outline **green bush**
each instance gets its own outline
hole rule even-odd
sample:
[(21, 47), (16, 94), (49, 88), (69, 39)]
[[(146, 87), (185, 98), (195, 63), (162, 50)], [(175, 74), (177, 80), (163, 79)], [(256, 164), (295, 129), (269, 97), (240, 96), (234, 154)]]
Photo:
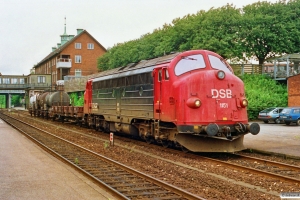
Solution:
[(71, 105), (74, 106), (83, 106), (84, 100), (84, 93), (82, 92), (77, 93), (79, 92), (74, 92), (70, 94), (71, 101)]
[(288, 99), (287, 86), (279, 83), (267, 76), (263, 75), (253, 75), (245, 74), (240, 77), (243, 81), (245, 86), (246, 96), (249, 102), (248, 109), (248, 118), (251, 120), (257, 119), (258, 113), (262, 110), (269, 107), (287, 107)]
[(6, 106), (6, 102), (5, 95), (0, 95), (0, 108), (5, 108)]

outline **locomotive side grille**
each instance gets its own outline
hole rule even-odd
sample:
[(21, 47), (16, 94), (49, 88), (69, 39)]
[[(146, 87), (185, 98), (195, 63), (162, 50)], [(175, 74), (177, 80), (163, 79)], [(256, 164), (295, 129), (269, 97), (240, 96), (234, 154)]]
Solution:
[(153, 118), (153, 81), (152, 72), (148, 72), (144, 73), (136, 74), (116, 78), (112, 79), (105, 79), (93, 82), (93, 103), (98, 103), (99, 107), (94, 111), (103, 114), (105, 118), (109, 121), (121, 122), (120, 121), (128, 123), (134, 118), (149, 119)]

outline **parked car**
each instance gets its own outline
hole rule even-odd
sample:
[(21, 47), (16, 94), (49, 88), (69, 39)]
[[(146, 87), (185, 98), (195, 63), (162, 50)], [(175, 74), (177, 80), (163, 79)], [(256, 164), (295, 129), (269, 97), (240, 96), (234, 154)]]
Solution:
[(273, 122), (277, 124), (281, 123), (281, 120), (279, 118), (279, 113), (281, 113), (284, 108), (285, 107), (272, 107), (268, 108), (259, 112), (258, 119), (258, 120), (262, 120), (265, 123)]
[(300, 107), (286, 107), (288, 108), (284, 108), (282, 112), (280, 114), (280, 118), (286, 125), (290, 125), (292, 123), (297, 123), (295, 124), (299, 126), (300, 124)]

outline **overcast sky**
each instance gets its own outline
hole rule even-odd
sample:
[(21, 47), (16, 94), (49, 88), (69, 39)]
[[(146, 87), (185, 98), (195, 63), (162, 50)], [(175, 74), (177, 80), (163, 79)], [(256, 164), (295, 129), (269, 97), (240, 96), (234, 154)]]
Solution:
[[(184, 16), (188, 14), (195, 14), (201, 10), (208, 10), (213, 7), (217, 8), (225, 5), (228, 3), (240, 8), (246, 5), (258, 2), (258, 0), (156, 0), (54, 0), (0, 0), (0, 72), (5, 75), (19, 75), (23, 74), (28, 75), (32, 67), (39, 62), (51, 52), (53, 47), (60, 43), (60, 37), (64, 32), (64, 18), (66, 17), (67, 34), (72, 35), (76, 35), (76, 29), (81, 28), (86, 30), (106, 48), (111, 47), (115, 44), (139, 38), (143, 34), (150, 33), (156, 28), (162, 27), (163, 23), (171, 23), (173, 19)], [(277, 2), (277, 0), (271, 0), (268, 2)]]

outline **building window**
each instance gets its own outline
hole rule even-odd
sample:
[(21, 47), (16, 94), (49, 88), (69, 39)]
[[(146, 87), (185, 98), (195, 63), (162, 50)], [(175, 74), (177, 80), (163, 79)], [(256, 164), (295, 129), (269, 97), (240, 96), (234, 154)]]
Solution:
[(10, 78), (3, 78), (3, 84), (10, 84)]
[(81, 43), (75, 43), (75, 49), (81, 49)]
[(88, 44), (87, 48), (90, 49), (94, 49), (94, 44), (92, 43), (88, 43), (87, 46)]
[(75, 77), (81, 77), (81, 69), (75, 69)]
[(19, 82), (20, 80), (20, 84), (25, 84), (25, 82), (24, 78), (20, 78)]
[(11, 84), (17, 84), (18, 83), (18, 79), (16, 78), (11, 78)]
[(46, 77), (44, 76), (39, 76), (37, 77), (38, 79), (38, 83), (45, 83), (46, 81)]
[(75, 63), (81, 63), (81, 55), (75, 55)]

